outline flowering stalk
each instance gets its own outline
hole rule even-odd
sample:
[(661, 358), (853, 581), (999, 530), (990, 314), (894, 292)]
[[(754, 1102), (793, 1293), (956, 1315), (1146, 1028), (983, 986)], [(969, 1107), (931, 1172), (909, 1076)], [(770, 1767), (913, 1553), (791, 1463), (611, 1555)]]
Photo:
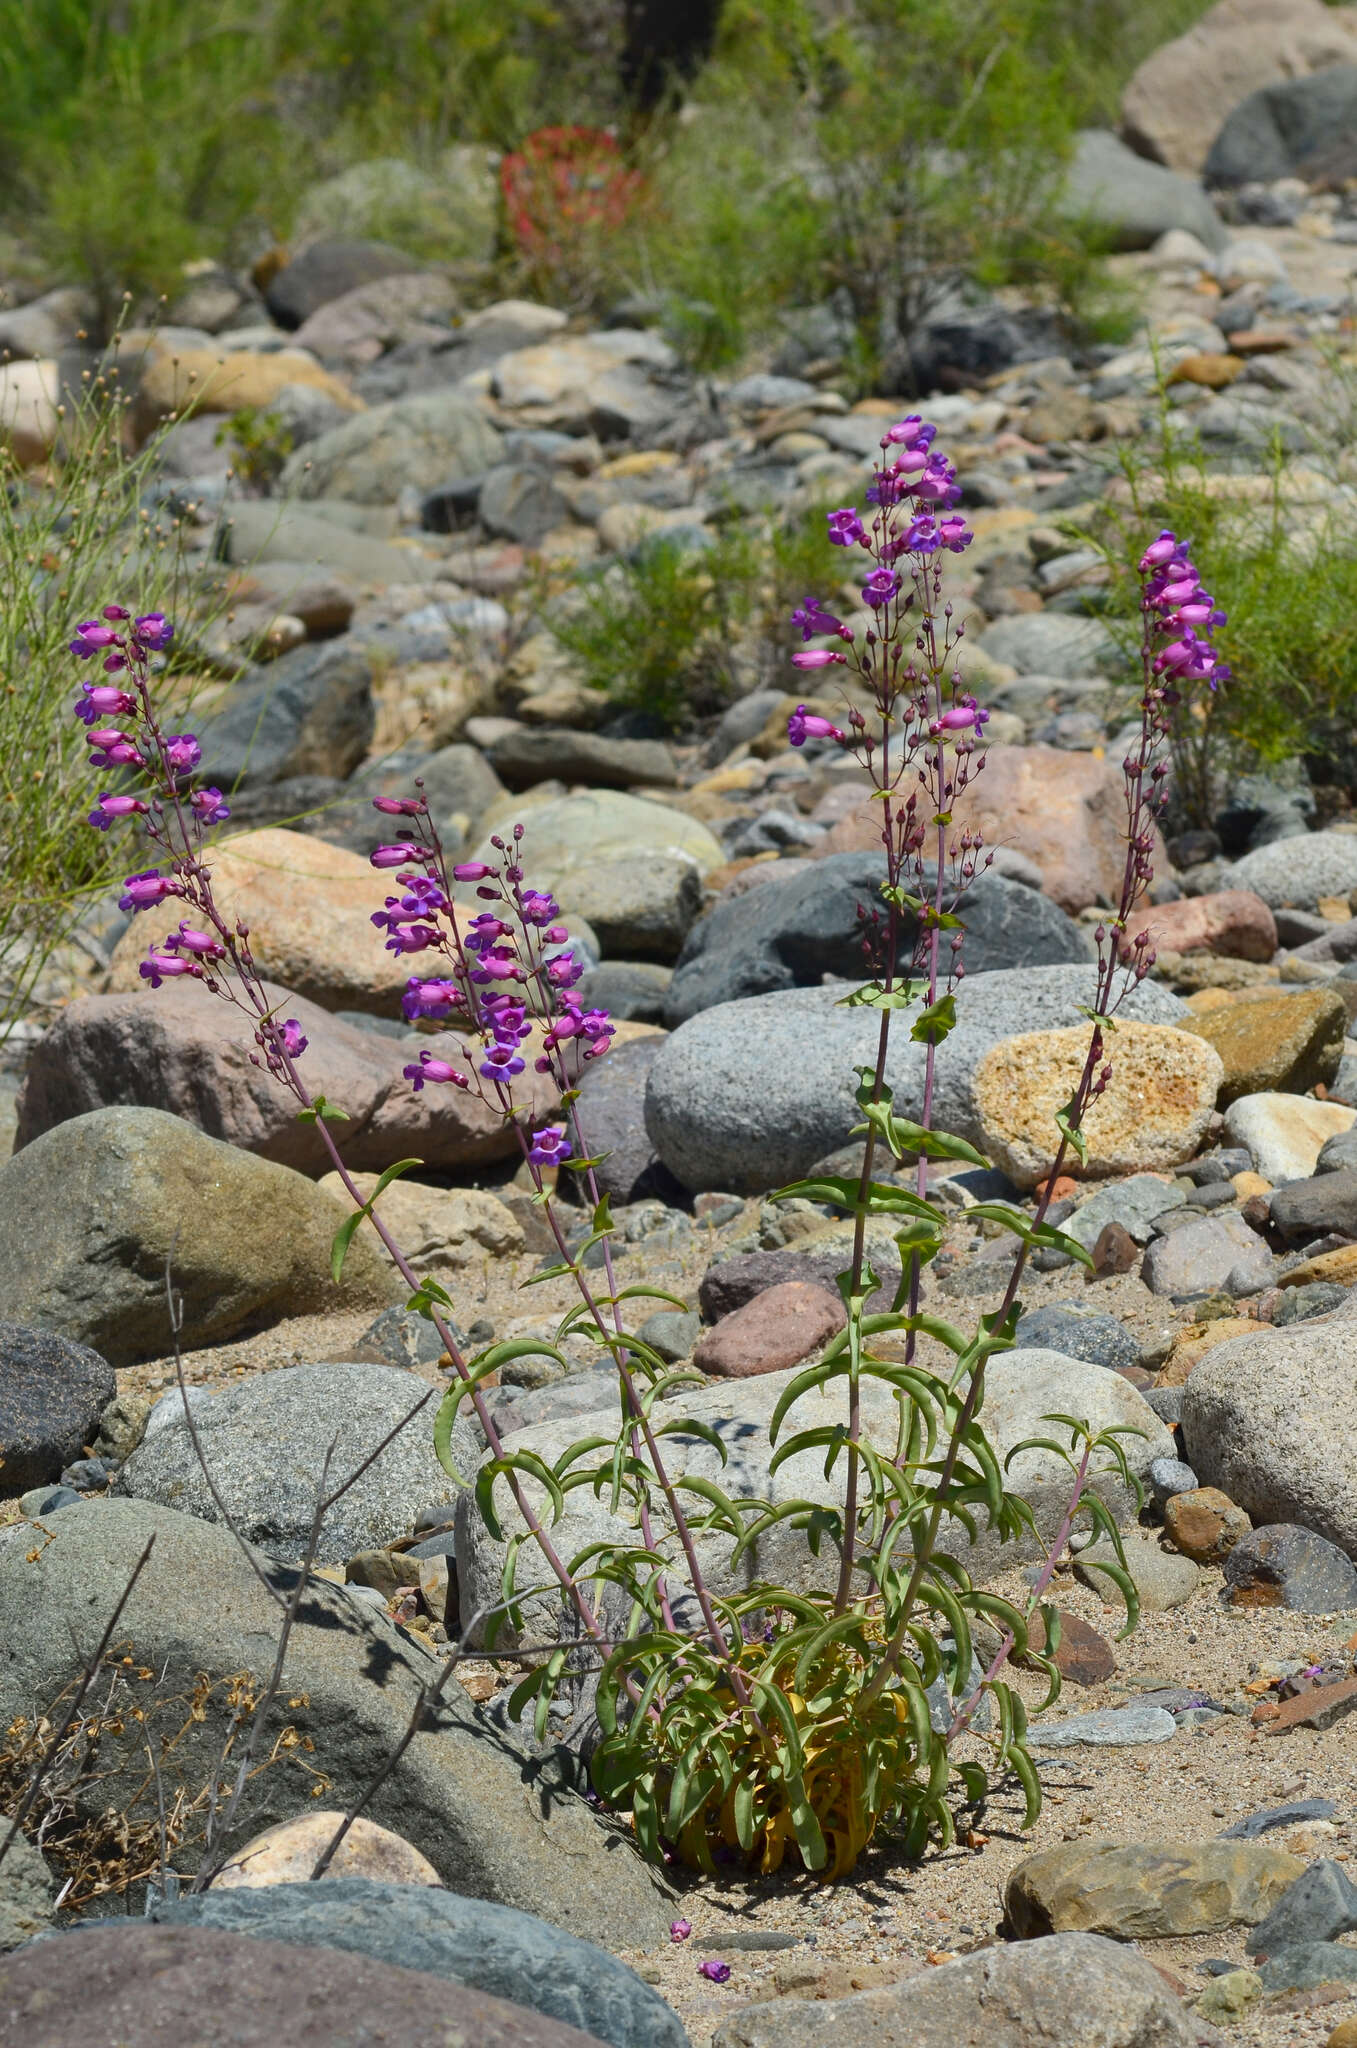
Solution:
[[(969, 1148), (940, 1142), (931, 1130), (938, 1047), (955, 1021), (954, 992), (964, 973), (964, 932), (954, 910), (967, 884), (992, 861), (978, 832), (952, 833), (952, 806), (984, 761), (977, 752), (988, 715), (962, 692), (955, 654), (963, 632), (941, 600), (940, 553), (963, 551), (971, 537), (957, 513), (922, 509), (925, 504), (953, 508), (960, 498), (953, 468), (933, 449), (934, 429), (914, 415), (888, 430), (867, 496), (877, 509), (869, 528), (853, 507), (829, 514), (830, 544), (863, 549), (874, 564), (861, 591), (875, 618), (858, 653), (853, 630), (811, 597), (792, 617), (806, 639), (832, 635), (842, 645), (792, 655), (801, 671), (846, 667), (872, 695), (873, 722), (851, 707), (842, 727), (800, 705), (789, 721), (790, 744), (830, 740), (867, 767), (881, 806), (886, 870), (883, 962), (877, 983), (849, 999), (881, 1010), (875, 1064), (861, 1072), (866, 1141), (857, 1191), (852, 1265), (843, 1282), (851, 1310), (845, 1505), (836, 1613), (847, 1611), (856, 1560), (861, 1421), (860, 1382), (866, 1222), (873, 1205), (873, 1166), (878, 1137), (885, 1135), (896, 1157), (915, 1149), (918, 1212), (925, 1212), (929, 1154), (967, 1155)], [(1204, 683), (1213, 691), (1229, 674), (1211, 639), (1225, 618), (1201, 586), (1185, 543), (1165, 531), (1141, 560), (1143, 685), (1138, 742), (1123, 764), (1127, 811), (1126, 856), (1115, 914), (1097, 929), (1098, 964), (1088, 1052), (1073, 1097), (1058, 1117), (1059, 1145), (1030, 1230), (1023, 1230), (1001, 1306), (963, 1356), (953, 1383), (968, 1369), (969, 1383), (955, 1418), (888, 1646), (866, 1693), (871, 1697), (889, 1683), (910, 1636), (918, 1594), (931, 1563), (959, 1458), (982, 1402), (986, 1360), (1007, 1342), (1030, 1246), (1041, 1239), (1054, 1185), (1071, 1148), (1084, 1160), (1083, 1118), (1112, 1075), (1104, 1056), (1116, 1009), (1155, 964), (1148, 932), (1128, 933), (1152, 875), (1157, 819), (1163, 808), (1167, 762), (1155, 759), (1186, 685)], [(891, 1117), (885, 1080), (892, 1015), (917, 993), (924, 1005), (911, 1033), (926, 1045), (920, 1124)], [(925, 1225), (901, 1236), (906, 1366), (915, 1358), (922, 1263), (938, 1246)], [(904, 910), (917, 918), (911, 984), (895, 986)], [(906, 593), (894, 564), (904, 559), (912, 588)], [(906, 648), (910, 613), (916, 609), (912, 652)], [(898, 1464), (906, 1464), (904, 1409)]]
[[(512, 1128), (564, 1262), (578, 1284), (586, 1311), (615, 1358), (637, 1468), (643, 1444), (654, 1481), (665, 1498), (713, 1650), (727, 1665), (742, 1705), (749, 1700), (700, 1569), (693, 1535), (630, 1367), (606, 1228), (601, 1233), (612, 1331), (577, 1259), (572, 1259), (543, 1174), (578, 1156), (596, 1205), (598, 1189), (579, 1129), (576, 1101), (582, 1067), (606, 1053), (615, 1028), (602, 1009), (583, 1007), (574, 991), (584, 971), (570, 950), (559, 907), (548, 893), (527, 887), (518, 855), (523, 828), (516, 826), (511, 846), (496, 837), (497, 861), (449, 865), (421, 792), (409, 798), (374, 798), (378, 813), (400, 819), (405, 835), (373, 850), (373, 868), (392, 873), (397, 891), (373, 917), (390, 952), (422, 957), (422, 971), (410, 978), (401, 1002), (406, 1021), (450, 1021), (464, 1036), (455, 1061), (427, 1048), (403, 1070), (412, 1087), (449, 1086), (474, 1093)], [(199, 917), (203, 930), (183, 920), (161, 945), (151, 947), (140, 971), (154, 989), (171, 978), (189, 977), (248, 1012), (255, 1029), (256, 1059), (293, 1093), (317, 1132), (359, 1214), (367, 1215), (415, 1299), (433, 1321), (497, 1460), (506, 1454), (473, 1374), (438, 1307), (449, 1299), (433, 1282), (419, 1282), (377, 1211), (360, 1193), (327, 1126), (335, 1112), (308, 1091), (296, 1067), (308, 1044), (296, 1019), (279, 1019), (271, 1008), (242, 923), (230, 927), (218, 909), (202, 847), (203, 828), (230, 815), (219, 793), (186, 786), (202, 755), (193, 735), (164, 735), (152, 703), (150, 657), (168, 645), (173, 630), (159, 614), (133, 621), (121, 607), (109, 606), (103, 619), (81, 625), (71, 651), (130, 681), (131, 687), (86, 684), (77, 708), (98, 763), (140, 773), (148, 796), (106, 792), (90, 822), (103, 831), (121, 818), (136, 817), (164, 864), (129, 877), (121, 906), (134, 912), (178, 899)], [(519, 1471), (506, 1459), (504, 1467), (517, 1507), (555, 1576), (598, 1641), (598, 1624), (528, 1501)], [(532, 1108), (517, 1097), (534, 1033), (541, 1041), (533, 1066), (567, 1107), (568, 1125), (534, 1126)], [(653, 1554), (657, 1544), (647, 1484), (640, 1483), (639, 1516), (643, 1545)], [(468, 919), (454, 899), (454, 884), (473, 885), (487, 907)], [(655, 1595), (666, 1627), (676, 1628), (668, 1589), (660, 1576)], [(137, 726), (133, 731), (93, 723), (111, 714)]]
[[(250, 949), (245, 923), (229, 924), (216, 902), (203, 847), (204, 829), (230, 816), (219, 789), (194, 789), (188, 779), (202, 758), (195, 736), (165, 734), (152, 695), (152, 658), (169, 646), (174, 628), (158, 613), (135, 618), (122, 606), (108, 605), (100, 618), (79, 626), (70, 648), (83, 661), (98, 659), (104, 674), (123, 678), (118, 684), (84, 683), (74, 713), (86, 724), (94, 757), (136, 777), (145, 796), (120, 789), (103, 793), (88, 822), (98, 831), (134, 817), (157, 854), (157, 865), (128, 877), (119, 906), (135, 913), (169, 904), (190, 909), (200, 924), (182, 920), (161, 944), (150, 947), (139, 973), (155, 989), (168, 979), (189, 978), (244, 1011), (252, 1023), (256, 1050), (250, 1057), (290, 1091), (317, 1133), (351, 1200), (368, 1216), (393, 1263), (417, 1298), (428, 1294), (376, 1210), (364, 1200), (335, 1144), (328, 1122), (337, 1113), (307, 1089), (296, 1065), (308, 1046), (298, 1020), (277, 1017)], [(519, 1512), (587, 1632), (601, 1639), (599, 1621), (558, 1555), (515, 1470), (507, 1474)], [(503, 1444), (450, 1326), (431, 1304), (430, 1317), (468, 1394), (494, 1456), (503, 1457)], [(421, 927), (387, 916), (399, 950), (419, 950), (427, 941), (409, 937)], [(427, 1052), (412, 1072), (424, 1078), (463, 1079)], [(115, 728), (95, 724), (111, 716), (123, 722)], [(377, 799), (378, 808), (391, 808), (391, 800)], [(607, 1032), (595, 1024), (596, 1039)]]

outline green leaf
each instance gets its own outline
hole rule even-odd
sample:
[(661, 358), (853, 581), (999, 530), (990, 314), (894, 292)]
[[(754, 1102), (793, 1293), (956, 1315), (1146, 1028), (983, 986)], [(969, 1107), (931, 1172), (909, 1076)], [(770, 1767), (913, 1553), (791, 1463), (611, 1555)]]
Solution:
[(914, 1042), (940, 1044), (957, 1025), (955, 994), (949, 993), (924, 1009), (911, 1027), (910, 1036)]
[(452, 1297), (442, 1285), (430, 1277), (426, 1277), (405, 1304), (406, 1311), (416, 1313), (431, 1320), (435, 1307), (452, 1309)]
[(870, 984), (856, 990), (838, 1002), (835, 1007), (865, 1007), (888, 1012), (898, 1012), (910, 1008), (917, 999), (917, 992), (907, 983), (890, 989), (885, 989), (879, 984)]
[(411, 1158), (397, 1162), (383, 1171), (372, 1193), (359, 1209), (341, 1223), (334, 1236), (331, 1248), (331, 1268), (334, 1284), (339, 1285), (348, 1248), (363, 1220), (371, 1216), (374, 1204), (388, 1185), (401, 1175), (423, 1164), (423, 1160)]
[(1075, 1151), (1081, 1165), (1087, 1166), (1088, 1154), (1087, 1141), (1082, 1130), (1074, 1120), (1078, 1107), (1077, 1096), (1072, 1096), (1069, 1102), (1056, 1113), (1054, 1121), (1062, 1136)]
[(328, 1121), (349, 1121), (349, 1113), (336, 1105), (330, 1105), (323, 1094), (315, 1097), (311, 1106), (302, 1110), (297, 1113), (297, 1121), (314, 1124), (318, 1118)]

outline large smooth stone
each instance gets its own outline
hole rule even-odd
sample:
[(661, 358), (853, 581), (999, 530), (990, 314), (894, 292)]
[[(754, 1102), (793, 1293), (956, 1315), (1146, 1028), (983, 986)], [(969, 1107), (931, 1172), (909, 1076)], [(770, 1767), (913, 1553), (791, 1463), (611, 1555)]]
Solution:
[[(650, 1070), (646, 1122), (658, 1154), (687, 1188), (759, 1192), (784, 1185), (845, 1144), (859, 1121), (855, 1068), (875, 1061), (880, 1018), (874, 1009), (840, 1007), (850, 983), (753, 997), (703, 1011), (672, 1032)], [(968, 976), (957, 994), (958, 1027), (938, 1050), (934, 1113), (936, 1127), (980, 1143), (983, 1135), (971, 1097), (971, 1080), (981, 1059), (998, 1041), (1027, 1029), (1077, 1025), (1095, 990), (1092, 966), (1060, 965)], [(895, 1016), (886, 1076), (898, 1114), (916, 1119), (921, 1113), (926, 1049), (908, 1037), (916, 1006)], [(1184, 1004), (1148, 980), (1132, 993), (1120, 1014), (1148, 1022), (1173, 1023), (1187, 1014)]]
[(0, 1167), (0, 1317), (37, 1325), (96, 1349), (114, 1367), (168, 1352), (171, 1339), (166, 1298), (167, 1275), (183, 1302), (185, 1343), (196, 1347), (230, 1337), (247, 1324), (356, 1307), (389, 1305), (405, 1292), (391, 1266), (366, 1244), (352, 1244), (339, 1287), (331, 1276), (329, 1247), (348, 1210), (300, 1174), (217, 1141), (159, 1109), (118, 1107), (98, 1110), (55, 1127)]

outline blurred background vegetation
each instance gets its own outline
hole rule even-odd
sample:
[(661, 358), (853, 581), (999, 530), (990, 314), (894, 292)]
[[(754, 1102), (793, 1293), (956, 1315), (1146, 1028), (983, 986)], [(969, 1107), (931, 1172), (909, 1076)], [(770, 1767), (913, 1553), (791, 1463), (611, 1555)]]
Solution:
[[(448, 147), (469, 144), (509, 153), (542, 126), (574, 124), (613, 131), (637, 185), (623, 228), (533, 257), (501, 220), (494, 261), (502, 281), (593, 312), (639, 296), (659, 305), (692, 359), (713, 366), (732, 360), (784, 310), (841, 298), (869, 363), (895, 344), (899, 324), (966, 273), (988, 284), (1040, 284), (1076, 315), (1097, 319), (1096, 254), (1050, 223), (1049, 199), (1075, 129), (1113, 121), (1119, 88), (1142, 57), (1204, 10), (1200, 0), (669, 0), (0, 0), (0, 228), (15, 238), (0, 269), (21, 270), (23, 249), (94, 287), (107, 320), (123, 295), (173, 297), (187, 262), (211, 259), (247, 266), (293, 235), (299, 203), (315, 182), (380, 156), (446, 177)], [(422, 237), (430, 260), (442, 255), (436, 230)]]

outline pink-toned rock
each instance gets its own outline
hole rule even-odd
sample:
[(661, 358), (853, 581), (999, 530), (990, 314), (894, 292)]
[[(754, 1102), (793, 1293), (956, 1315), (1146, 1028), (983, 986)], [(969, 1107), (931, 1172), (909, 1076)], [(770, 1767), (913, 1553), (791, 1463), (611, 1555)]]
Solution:
[(1157, 950), (1185, 954), (1205, 952), (1236, 959), (1264, 962), (1271, 960), (1279, 942), (1272, 912), (1261, 897), (1248, 890), (1228, 890), (1221, 893), (1187, 898), (1157, 906), (1144, 920)]
[[(1045, 892), (1071, 915), (1097, 902), (1115, 903), (1120, 892), (1124, 865), (1125, 805), (1121, 769), (1109, 761), (1041, 745), (1018, 747), (995, 745), (986, 750), (984, 768), (952, 807), (956, 831), (981, 829), (987, 845), (1008, 847), (1028, 857), (1041, 874)], [(862, 850), (880, 846), (880, 804), (864, 801), (816, 844), (816, 855)], [(1156, 867), (1161, 873), (1167, 861), (1164, 849), (1156, 833)]]
[(352, 289), (312, 313), (293, 337), (293, 347), (310, 350), (325, 361), (341, 361), (353, 367), (376, 360), (387, 348), (422, 337), (421, 329), (439, 326), (446, 337), (448, 316), (456, 310), (456, 293), (449, 280), (436, 272), (414, 272), (378, 280)]
[[(370, 921), (394, 886), (389, 877), (374, 870), (363, 856), (314, 837), (281, 828), (266, 828), (219, 841), (210, 849), (209, 860), (217, 903), (228, 917), (246, 922), (253, 956), (263, 975), (328, 1009), (352, 1009), (391, 1016), (399, 1014), (398, 998), (418, 963), (385, 950), (383, 931)], [(135, 917), (114, 948), (109, 987), (117, 993), (140, 988), (139, 966), (148, 949), (178, 922), (167, 907)]]
[[(213, 1891), (309, 1882), (316, 1862), (344, 1819), (339, 1811), (306, 1812), (263, 1831), (233, 1855), (213, 1881)], [(441, 1882), (432, 1864), (401, 1836), (361, 1816), (355, 1819), (324, 1873), (326, 1878), (362, 1878), (385, 1883), (439, 1886)]]
[[(242, 1012), (196, 987), (172, 982), (153, 992), (139, 982), (137, 991), (82, 998), (64, 1008), (33, 1050), (19, 1100), (16, 1151), (62, 1121), (115, 1104), (160, 1108), (260, 1157), (318, 1176), (331, 1167), (315, 1126), (298, 1122), (295, 1100), (268, 1073), (250, 1062), (251, 1034)], [(312, 1088), (349, 1113), (347, 1122), (331, 1126), (346, 1162), (353, 1168), (378, 1172), (400, 1158), (417, 1157), (429, 1168), (456, 1168), (510, 1155), (516, 1147), (500, 1118), (469, 1092), (443, 1085), (414, 1092), (402, 1071), (416, 1047), (348, 1023), (272, 984), (268, 996), (299, 1022), (309, 1042), (301, 1067)], [(544, 1117), (555, 1104), (530, 1062), (521, 1081), (533, 1083), (536, 1112)], [(420, 1046), (456, 1058), (450, 1039), (428, 1036)]]
[(1351, 8), (1332, 8), (1317, 0), (1221, 0), (1183, 35), (1158, 47), (1137, 69), (1124, 92), (1122, 104), (1123, 134), (1136, 150), (1180, 172), (1199, 174), (1220, 127), (1237, 105), (1256, 90), (1339, 63), (1357, 63), (1357, 28)]
[(846, 1322), (842, 1302), (826, 1288), (808, 1282), (789, 1281), (767, 1289), (725, 1317), (701, 1337), (694, 1351), (694, 1365), (712, 1376), (740, 1378), (781, 1370), (794, 1365), (824, 1344)]

